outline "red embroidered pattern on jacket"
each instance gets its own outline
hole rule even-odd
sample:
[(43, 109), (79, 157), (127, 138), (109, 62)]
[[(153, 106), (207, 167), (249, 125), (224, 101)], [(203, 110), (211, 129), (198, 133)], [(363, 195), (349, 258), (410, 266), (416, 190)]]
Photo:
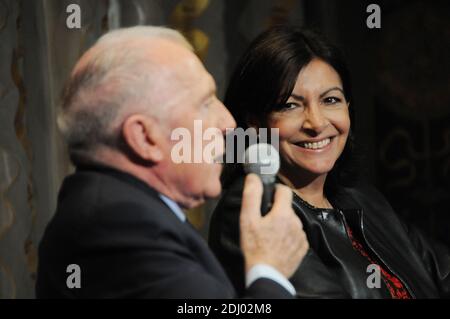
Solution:
[(393, 275), (388, 272), (370, 257), (366, 251), (361, 243), (354, 238), (351, 230), (347, 225), (347, 232), (350, 239), (351, 239), (353, 248), (357, 251), (363, 256), (368, 259), (371, 264), (377, 265), (380, 269), (383, 281), (384, 281), (391, 295), (392, 299), (411, 299), (410, 295), (402, 283), (397, 277)]

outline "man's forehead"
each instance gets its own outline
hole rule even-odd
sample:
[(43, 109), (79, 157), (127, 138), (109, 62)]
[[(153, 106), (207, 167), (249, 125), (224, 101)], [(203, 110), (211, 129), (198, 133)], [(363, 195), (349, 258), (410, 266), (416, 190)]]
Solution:
[(152, 62), (156, 64), (162, 64), (182, 62), (186, 59), (189, 59), (193, 53), (187, 48), (181, 44), (175, 41), (170, 39), (150, 37), (140, 36), (142, 37), (136, 37), (113, 39), (106, 41), (101, 41), (97, 43), (86, 52), (79, 60), (75, 69), (79, 69), (88, 64), (98, 61), (107, 60), (112, 56), (136, 60), (136, 62)]
[[(128, 71), (121, 68), (123, 72), (132, 72), (132, 75), (142, 79), (147, 79), (148, 87), (146, 88), (147, 92), (153, 94), (158, 93), (152, 97), (157, 100), (166, 100), (170, 97), (173, 99), (175, 95), (183, 94), (182, 91), (191, 91), (195, 90), (199, 94), (199, 89), (211, 91), (215, 91), (215, 82), (211, 75), (207, 72), (202, 63), (192, 51), (184, 46), (172, 40), (167, 39), (143, 38), (115, 41), (113, 40), (106, 43), (99, 43), (86, 52), (80, 60), (75, 69), (80, 69), (89, 64), (95, 61), (104, 61), (107, 65), (114, 59), (117, 68), (121, 66), (116, 63), (131, 66)], [(110, 51), (114, 48), (113, 52)]]

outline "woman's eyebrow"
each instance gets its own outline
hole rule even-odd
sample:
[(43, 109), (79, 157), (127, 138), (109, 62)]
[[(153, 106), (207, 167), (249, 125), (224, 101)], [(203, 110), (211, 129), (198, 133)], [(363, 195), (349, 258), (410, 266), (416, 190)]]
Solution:
[(303, 102), (305, 99), (303, 96), (294, 94), (293, 93), (289, 96), (295, 99), (296, 100)]
[(319, 98), (320, 97), (321, 98), (328, 94), (330, 92), (335, 90), (340, 91), (344, 96), (344, 92), (343, 89), (342, 89), (339, 87), (333, 87), (320, 94)]
[[(340, 91), (343, 95), (344, 93), (344, 92), (342, 88), (338, 87), (333, 87), (331, 88), (326, 90), (325, 92), (321, 93), (319, 97), (321, 98), (328, 94), (330, 92), (335, 90)], [(303, 102), (305, 99), (306, 98), (302, 96), (293, 93), (289, 96), (298, 101), (299, 101)]]

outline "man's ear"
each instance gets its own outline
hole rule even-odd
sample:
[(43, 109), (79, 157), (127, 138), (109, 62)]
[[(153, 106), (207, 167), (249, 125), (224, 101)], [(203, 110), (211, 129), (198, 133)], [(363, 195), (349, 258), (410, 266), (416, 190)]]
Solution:
[(124, 140), (130, 149), (140, 158), (146, 161), (150, 161), (156, 163), (160, 162), (164, 157), (162, 146), (163, 140), (163, 135), (161, 131), (160, 123), (154, 118), (140, 114), (136, 114), (128, 117), (124, 122), (122, 129), (122, 133)]

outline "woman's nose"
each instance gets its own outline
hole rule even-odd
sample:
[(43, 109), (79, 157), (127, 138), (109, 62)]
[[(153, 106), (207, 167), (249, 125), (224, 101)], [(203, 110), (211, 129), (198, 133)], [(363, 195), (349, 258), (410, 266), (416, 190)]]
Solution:
[(305, 115), (305, 119), (303, 125), (303, 129), (310, 131), (314, 131), (317, 134), (321, 133), (327, 126), (329, 122), (325, 116), (320, 108), (320, 106), (316, 104), (317, 105), (311, 105), (307, 109), (307, 111)]

